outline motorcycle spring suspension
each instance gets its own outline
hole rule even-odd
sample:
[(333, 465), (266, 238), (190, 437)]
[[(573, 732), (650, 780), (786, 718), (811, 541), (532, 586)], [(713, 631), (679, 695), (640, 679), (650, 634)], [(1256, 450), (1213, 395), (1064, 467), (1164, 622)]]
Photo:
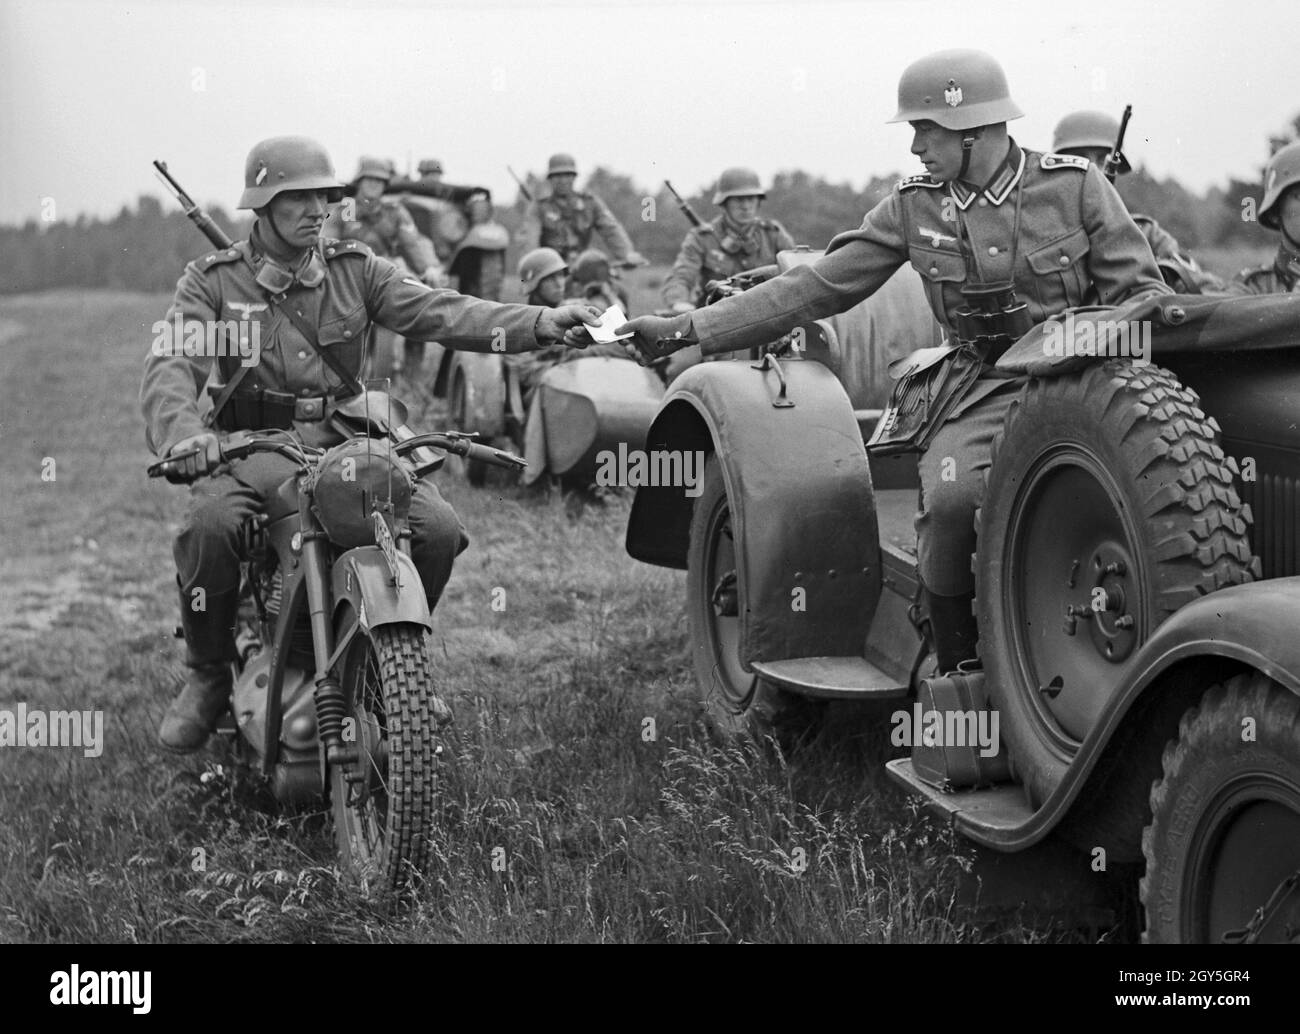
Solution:
[(342, 745), (343, 723), (347, 715), (347, 703), (341, 687), (337, 679), (331, 676), (325, 676), (317, 681), (313, 693), (316, 708), (318, 734), (321, 742), (328, 748)]

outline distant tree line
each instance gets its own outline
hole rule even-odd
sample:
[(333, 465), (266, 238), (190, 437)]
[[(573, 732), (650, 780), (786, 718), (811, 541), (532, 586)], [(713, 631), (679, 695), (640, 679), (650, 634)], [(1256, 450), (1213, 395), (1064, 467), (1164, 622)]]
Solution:
[[(44, 224), (31, 220), (21, 227), (0, 227), (0, 294), (68, 287), (166, 291), (172, 289), (185, 263), (211, 250), (207, 242), (169, 200), (167, 210), (154, 196), (141, 196), (134, 209), (125, 206), (110, 220), (78, 216), (75, 221)], [(1172, 178), (1159, 180), (1141, 167), (1118, 180), (1119, 191), (1131, 210), (1152, 216), (1191, 250), (1209, 246), (1258, 245), (1267, 239), (1255, 222), (1242, 217), (1249, 197), (1259, 201), (1262, 175), (1254, 182), (1234, 181), (1199, 196)], [(859, 226), (866, 212), (885, 197), (899, 176), (874, 177), (860, 190), (846, 183), (833, 183), (799, 170), (777, 173), (762, 212), (784, 224), (797, 242), (822, 249), (837, 232)], [(657, 263), (671, 263), (690, 224), (662, 183), (652, 193), (625, 175), (600, 166), (591, 175), (585, 187), (605, 200), (646, 257)], [(519, 239), (528, 203), (519, 194), (512, 204), (497, 204), (497, 216), (512, 232), (510, 268), (533, 242)], [(702, 219), (710, 220), (719, 212), (707, 190), (687, 198)], [(247, 234), (248, 220), (234, 221), (218, 207), (209, 214), (235, 238)], [(1287, 134), (1269, 138), (1273, 151), (1300, 135), (1299, 116)], [(530, 175), (533, 196), (546, 186)]]

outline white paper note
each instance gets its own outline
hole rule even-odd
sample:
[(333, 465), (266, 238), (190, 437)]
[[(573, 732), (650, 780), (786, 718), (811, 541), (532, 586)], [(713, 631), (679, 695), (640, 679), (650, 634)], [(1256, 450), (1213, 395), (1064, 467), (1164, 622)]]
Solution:
[(632, 338), (632, 334), (615, 335), (614, 330), (627, 322), (627, 318), (620, 306), (616, 304), (603, 312), (597, 325), (588, 325), (587, 329), (594, 341), (598, 343), (607, 343)]

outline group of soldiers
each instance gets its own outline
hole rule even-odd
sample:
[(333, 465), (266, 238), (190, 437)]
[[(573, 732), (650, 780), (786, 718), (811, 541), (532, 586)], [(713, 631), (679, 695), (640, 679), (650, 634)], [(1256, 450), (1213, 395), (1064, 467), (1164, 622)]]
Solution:
[[(150, 447), (198, 477), (174, 551), (190, 677), (164, 718), (159, 738), (172, 751), (191, 752), (204, 744), (230, 693), (243, 523), (292, 471), (289, 462), (270, 454), (222, 465), (216, 432), (258, 426), (259, 406), (290, 406), (292, 431), (313, 446), (340, 440), (322, 416), (346, 389), (323, 352), (359, 372), (372, 323), (417, 341), (440, 341), (445, 347), (522, 354), (556, 346), (587, 347), (600, 310), (584, 301), (566, 304), (568, 273), (598, 232), (619, 262), (637, 259), (629, 239), (598, 199), (572, 189), (577, 169), (570, 156), (556, 155), (548, 169), (552, 192), (534, 204), (543, 252), (526, 255), (519, 272), (530, 303), (510, 306), (440, 288), (447, 271), (411, 236), (408, 218), (383, 199), (395, 178), (389, 164), (364, 160), (351, 184), (339, 181), (325, 148), (303, 137), (263, 140), (248, 155), (240, 207), (257, 215), (249, 238), (187, 265), (166, 320), (222, 321), (237, 313), (261, 321), (262, 357), (234, 394), (242, 403), (205, 417), (198, 403), (214, 363), (227, 386), (237, 375), (238, 358), (150, 354), (140, 395)], [(793, 243), (779, 224), (758, 215), (764, 192), (756, 174), (728, 169), (713, 196), (721, 215), (688, 233), (663, 293), (670, 315), (641, 315), (617, 329), (647, 362), (693, 347), (710, 356), (749, 347), (756, 340), (775, 340), (800, 324), (848, 310), (875, 292), (905, 263), (918, 272), (934, 316), (955, 339), (971, 295), (993, 285), (1006, 288), (1008, 329), (1014, 312), (1038, 323), (1084, 303), (1116, 305), (1170, 293), (1155, 252), (1183, 253), (1152, 221), (1137, 222), (1087, 152), (1111, 147), (1110, 126), (1064, 120), (1053, 153), (1025, 149), (1008, 134), (1007, 123), (1021, 117), (998, 61), (983, 52), (953, 49), (924, 57), (903, 71), (894, 119), (912, 128), (912, 151), (927, 171), (901, 180), (856, 229), (835, 236), (823, 257), (705, 308), (695, 308), (703, 282), (774, 261), (776, 251)], [(972, 610), (973, 514), (980, 501), (992, 440), (1024, 380), (984, 361), (973, 386), (938, 429), (919, 461), (922, 489), (916, 524), (922, 609), (942, 671), (974, 656), (978, 632)], [(1275, 263), (1238, 278), (1237, 291), (1292, 290), (1300, 270), (1300, 145), (1291, 145), (1271, 161), (1259, 220), (1283, 237)], [(433, 484), (421, 481), (411, 508), (412, 554), (432, 609), (468, 536)], [(330, 208), (351, 191), (357, 199), (355, 226), (343, 226), (344, 240), (323, 234)], [(440, 168), (421, 169), (431, 196), (441, 193)], [(200, 612), (187, 605), (200, 586), (208, 602)], [(402, 253), (406, 271), (382, 257)]]

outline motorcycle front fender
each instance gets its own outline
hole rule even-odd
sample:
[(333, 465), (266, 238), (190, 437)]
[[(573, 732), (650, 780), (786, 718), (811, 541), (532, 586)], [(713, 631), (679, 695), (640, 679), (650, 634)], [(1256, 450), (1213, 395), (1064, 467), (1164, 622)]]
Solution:
[(350, 607), (357, 616), (362, 630), (368, 630), (390, 624), (405, 623), (417, 624), (431, 630), (432, 626), (423, 584), (411, 558), (403, 553), (397, 553), (398, 577), (396, 585), (389, 566), (379, 546), (364, 546), (349, 550), (335, 562), (332, 572), (333, 604), (336, 618), (343, 607)]

